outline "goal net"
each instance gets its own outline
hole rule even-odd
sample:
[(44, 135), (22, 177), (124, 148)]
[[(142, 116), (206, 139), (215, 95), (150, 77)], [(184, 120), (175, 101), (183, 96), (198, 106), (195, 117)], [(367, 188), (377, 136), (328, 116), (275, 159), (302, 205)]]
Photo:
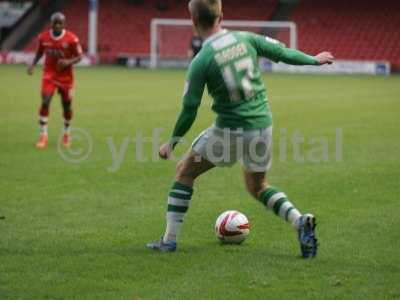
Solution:
[[(164, 67), (186, 67), (190, 60), (189, 50), (191, 49), (190, 44), (192, 38), (194, 34), (191, 20), (187, 19), (153, 19), (151, 23), (150, 56), (150, 64), (151, 68)], [(292, 22), (270, 21), (249, 21), (227, 20), (222, 23), (223, 28), (230, 30), (249, 31), (264, 35), (278, 40), (283, 43), (288, 47), (293, 48), (297, 48), (297, 33), (296, 24)]]

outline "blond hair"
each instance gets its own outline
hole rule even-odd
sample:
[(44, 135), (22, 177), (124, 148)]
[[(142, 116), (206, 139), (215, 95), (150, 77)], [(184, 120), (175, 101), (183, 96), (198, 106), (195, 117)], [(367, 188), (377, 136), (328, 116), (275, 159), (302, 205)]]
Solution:
[(222, 15), (222, 5), (221, 0), (191, 0), (189, 3), (189, 9), (194, 19), (196, 19), (200, 27), (207, 29), (213, 27), (217, 19), (219, 19)]

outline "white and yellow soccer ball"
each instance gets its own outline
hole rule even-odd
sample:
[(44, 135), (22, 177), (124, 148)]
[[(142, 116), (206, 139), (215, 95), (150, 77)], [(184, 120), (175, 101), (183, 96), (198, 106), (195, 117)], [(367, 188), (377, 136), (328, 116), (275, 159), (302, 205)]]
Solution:
[(222, 243), (233, 244), (241, 244), (246, 238), (250, 232), (250, 223), (245, 215), (237, 211), (233, 210), (229, 210), (224, 212), (217, 218), (215, 226), (215, 232), (218, 238)]

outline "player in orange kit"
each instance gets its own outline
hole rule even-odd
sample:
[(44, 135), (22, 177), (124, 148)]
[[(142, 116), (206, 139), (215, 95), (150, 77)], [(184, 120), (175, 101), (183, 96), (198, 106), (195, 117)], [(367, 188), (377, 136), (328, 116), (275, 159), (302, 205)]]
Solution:
[(47, 127), (50, 103), (53, 95), (56, 89), (60, 95), (62, 103), (64, 120), (64, 132), (62, 140), (62, 144), (68, 147), (71, 141), (70, 130), (70, 124), (73, 113), (71, 105), (73, 94), (73, 71), (72, 66), (80, 61), (82, 56), (82, 49), (79, 43), (78, 37), (73, 33), (65, 29), (65, 16), (58, 12), (51, 15), (51, 29), (43, 32), (39, 36), (39, 45), (35, 56), (28, 68), (28, 74), (32, 76), (35, 66), (42, 56), (45, 55), (41, 90), (42, 100), (39, 112), (40, 135), (35, 147), (42, 149), (46, 147), (48, 143), (48, 132)]

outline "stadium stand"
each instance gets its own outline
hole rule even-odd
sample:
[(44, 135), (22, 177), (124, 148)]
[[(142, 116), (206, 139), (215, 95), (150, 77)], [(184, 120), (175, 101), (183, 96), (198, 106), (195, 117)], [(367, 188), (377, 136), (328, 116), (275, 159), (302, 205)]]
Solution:
[[(121, 53), (126, 53), (140, 55), (148, 55), (150, 50), (149, 48), (150, 40), (150, 21), (154, 18), (189, 18), (187, 10), (187, 1), (179, 0), (172, 0), (168, 1), (168, 8), (163, 10), (157, 9), (158, 0), (147, 0), (137, 4), (129, 3), (129, 1), (101, 1), (99, 8), (98, 33), (100, 58), (104, 61), (111, 60)], [(267, 20), (273, 12), (278, 0), (252, 0), (250, 5), (243, 9), (242, 1), (232, 0), (224, 0), (224, 10), (225, 18), (233, 19), (254, 20)], [(79, 35), (84, 49), (87, 47), (88, 11), (88, 6), (87, 1), (75, 0), (70, 0), (63, 11), (67, 17), (68, 27)], [(183, 49), (187, 50), (188, 43), (188, 39), (179, 39)], [(35, 46), (35, 42), (31, 42), (26, 48), (31, 51)]]
[(331, 50), (337, 58), (342, 59), (379, 60), (389, 60), (395, 67), (400, 68), (400, 1), (396, 0), (373, 1), (355, 0), (338, 0), (332, 1), (302, 0), (290, 19), (298, 24), (299, 48), (307, 52), (314, 54), (327, 49)]
[[(316, 53), (322, 50), (330, 49), (338, 59), (383, 60), (388, 60), (396, 67), (400, 69), (400, 1), (394, 0), (371, 1), (357, 0), (337, 0), (333, 1), (301, 0), (290, 19), (298, 24), (299, 48), (307, 52)], [(99, 8), (98, 36), (100, 57), (102, 61), (111, 61), (121, 54), (141, 55), (145, 56), (149, 55), (150, 23), (152, 18), (188, 18), (187, 1), (181, 0), (168, 0), (164, 9), (157, 9), (158, 0), (134, 1), (102, 1)], [(229, 19), (258, 20), (267, 20), (272, 16), (279, 0), (253, 0), (244, 6), (237, 0), (224, 0), (224, 18)], [(68, 27), (79, 35), (84, 49), (87, 49), (88, 11), (88, 1), (71, 0), (66, 3), (64, 11), (68, 20)], [(177, 35), (168, 35), (176, 41), (170, 44), (186, 52), (188, 38)], [(32, 42), (27, 46), (28, 51), (34, 49), (36, 43)]]
[[(88, 1), (70, 0), (63, 11), (67, 18), (67, 28), (71, 30), (76, 33), (79, 37), (83, 47), (85, 51), (87, 47), (88, 16)], [(32, 39), (28, 44), (24, 50), (33, 51), (36, 47), (37, 43), (36, 39)], [(46, 27), (49, 28), (49, 22)]]

